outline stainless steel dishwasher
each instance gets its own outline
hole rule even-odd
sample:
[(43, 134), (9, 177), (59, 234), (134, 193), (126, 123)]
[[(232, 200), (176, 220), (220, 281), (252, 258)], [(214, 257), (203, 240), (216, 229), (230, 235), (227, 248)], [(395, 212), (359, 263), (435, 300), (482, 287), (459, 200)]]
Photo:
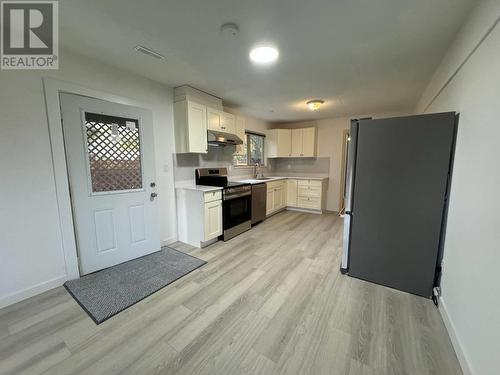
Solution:
[(266, 215), (266, 205), (267, 191), (267, 187), (266, 183), (260, 183), (252, 185), (252, 193), (251, 216), (251, 224), (253, 225), (265, 219)]

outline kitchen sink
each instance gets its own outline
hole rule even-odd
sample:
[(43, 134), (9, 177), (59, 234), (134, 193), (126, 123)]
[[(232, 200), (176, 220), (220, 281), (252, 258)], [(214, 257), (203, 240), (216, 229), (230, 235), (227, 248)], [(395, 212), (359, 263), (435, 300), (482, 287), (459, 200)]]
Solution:
[(255, 178), (255, 180), (260, 180), (258, 181), (265, 180), (269, 180), (273, 178), (267, 177), (261, 177), (259, 178)]

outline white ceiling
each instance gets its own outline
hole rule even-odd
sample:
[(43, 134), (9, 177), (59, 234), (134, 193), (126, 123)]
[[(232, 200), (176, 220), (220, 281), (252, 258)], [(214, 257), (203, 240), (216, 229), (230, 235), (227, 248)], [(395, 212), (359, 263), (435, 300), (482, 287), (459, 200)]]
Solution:
[[(172, 86), (188, 84), (221, 97), (231, 106), (238, 107), (239, 111), (269, 121), (296, 121), (309, 119), (412, 109), (474, 2), (470, 0), (180, 0), (173, 1), (151, 0), (132, 1), (115, 0), (61, 0), (61, 42), (64, 47)], [(272, 67), (256, 67), (248, 60), (248, 52), (253, 44), (265, 41), (273, 43), (280, 49), (280, 60)], [(132, 49), (138, 43), (166, 55), (166, 60), (156, 60), (136, 52)], [(221, 34), (220, 26), (228, 21), (239, 24), (240, 32), (234, 39)], [(313, 113), (305, 107), (305, 100), (319, 98), (327, 101), (320, 111)]]

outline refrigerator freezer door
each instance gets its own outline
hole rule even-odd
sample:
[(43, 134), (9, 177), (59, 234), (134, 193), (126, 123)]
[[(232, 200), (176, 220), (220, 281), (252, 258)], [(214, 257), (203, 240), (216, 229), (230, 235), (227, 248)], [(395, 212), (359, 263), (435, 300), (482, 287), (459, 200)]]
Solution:
[(431, 296), (436, 266), (449, 166), (454, 136), (455, 112), (365, 121), (359, 121), (357, 145), (354, 192), (349, 253), (349, 275), (426, 297)]

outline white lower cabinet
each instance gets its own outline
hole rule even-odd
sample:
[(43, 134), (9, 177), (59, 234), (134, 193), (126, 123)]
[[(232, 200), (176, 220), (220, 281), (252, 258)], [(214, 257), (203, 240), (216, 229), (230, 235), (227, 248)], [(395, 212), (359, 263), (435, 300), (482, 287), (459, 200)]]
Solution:
[(266, 209), (266, 215), (267, 215), (271, 214), (274, 210), (274, 189), (270, 189), (270, 188), (271, 187), (267, 186)]
[(309, 210), (322, 213), (326, 206), (326, 180), (312, 180), (288, 178), (289, 179), (267, 182), (267, 191), (266, 214), (270, 215), (284, 208)]
[(217, 237), (222, 234), (222, 201), (220, 200), (209, 202), (210, 203), (205, 203), (204, 214), (204, 241), (208, 241)]
[(322, 212), (326, 207), (326, 192), (327, 190), (326, 179), (320, 180), (316, 179), (312, 180), (302, 179), (296, 179), (290, 178), (286, 180), (286, 207), (293, 209), (301, 209)]
[(312, 209), (317, 209), (317, 210), (321, 209), (321, 202), (320, 198), (314, 197), (298, 197), (297, 202), (297, 207), (299, 208)]
[(286, 207), (286, 189), (285, 191), (286, 184), (286, 180), (277, 180), (279, 181), (274, 181), (266, 183), (267, 189), (266, 214), (269, 215), (278, 211)]
[(196, 247), (203, 247), (209, 241), (213, 242), (219, 236), (223, 233), (222, 218), (222, 190), (210, 191), (209, 192), (197, 190), (193, 188), (176, 188), (178, 234), (178, 240)]
[(285, 207), (285, 201), (286, 199), (284, 195), (285, 194), (284, 185), (285, 184), (281, 184), (281, 185), (275, 188), (274, 191), (274, 209), (277, 210), (281, 209)]
[(286, 183), (287, 189), (287, 206), (296, 207), (297, 205), (297, 180), (295, 179), (287, 179)]
[(320, 180), (297, 180), (297, 208), (309, 209), (316, 210), (323, 210), (326, 205), (326, 190), (322, 181)]

